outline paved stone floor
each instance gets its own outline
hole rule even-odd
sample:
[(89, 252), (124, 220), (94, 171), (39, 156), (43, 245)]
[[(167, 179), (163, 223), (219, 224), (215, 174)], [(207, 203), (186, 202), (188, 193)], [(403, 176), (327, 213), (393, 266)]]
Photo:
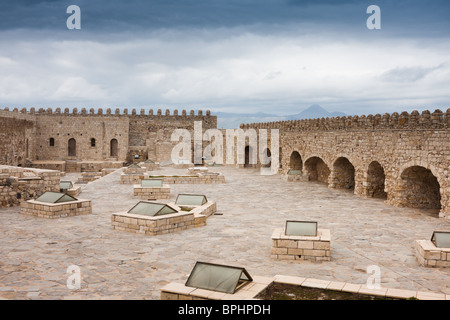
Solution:
[[(436, 292), (450, 294), (450, 269), (434, 269), (421, 267), (414, 257), (413, 242), (417, 239), (428, 239), (436, 228), (450, 228), (450, 224), (424, 211), (390, 206), (380, 200), (360, 198), (346, 191), (328, 189), (325, 185), (309, 182), (286, 182), (282, 176), (261, 176), (258, 170), (219, 167), (215, 170), (225, 173), (227, 183), (214, 185), (171, 185), (171, 202), (179, 192), (198, 192), (206, 194), (209, 199), (217, 202), (219, 215), (209, 217), (206, 226), (166, 235), (153, 237), (112, 230), (110, 223), (110, 213), (128, 209), (137, 202), (132, 196), (132, 185), (119, 185), (121, 169), (85, 186), (78, 198), (92, 199), (93, 203), (93, 215), (49, 220), (21, 215), (17, 207), (0, 210), (0, 297), (8, 299), (159, 299), (161, 286), (173, 281), (184, 283), (196, 261), (230, 264), (245, 267), (251, 275), (270, 276), (280, 274), (365, 284), (368, 277), (366, 267), (377, 264), (381, 269), (381, 284), (386, 287)], [(332, 261), (319, 263), (278, 261), (270, 259), (271, 235), (275, 228), (283, 227), (287, 219), (319, 221), (319, 228), (329, 228), (331, 232)], [(81, 290), (71, 290), (66, 287), (67, 269), (71, 265), (78, 265), (81, 271)], [(171, 174), (178, 173), (185, 174), (186, 170), (163, 168), (159, 173)], [(76, 181), (78, 174), (69, 174), (66, 178)]]

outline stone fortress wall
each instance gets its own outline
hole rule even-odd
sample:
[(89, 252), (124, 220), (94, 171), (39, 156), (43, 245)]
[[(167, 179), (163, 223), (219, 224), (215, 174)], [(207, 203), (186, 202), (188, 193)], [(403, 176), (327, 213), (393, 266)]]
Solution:
[[(33, 108), (20, 110), (16, 108), (11, 111), (6, 107), (0, 111), (0, 149), (2, 157), (0, 163), (15, 166), (29, 166), (36, 161), (38, 167), (43, 167), (65, 171), (80, 171), (83, 166), (80, 162), (106, 162), (110, 164), (114, 162), (132, 162), (135, 154), (140, 155), (140, 161), (148, 159), (156, 161), (170, 160), (172, 148), (179, 142), (171, 142), (171, 135), (174, 130), (180, 128), (187, 129), (193, 132), (194, 121), (202, 121), (204, 130), (217, 127), (217, 117), (211, 115), (209, 109), (204, 115), (201, 110), (196, 113), (192, 110), (188, 113), (184, 110), (179, 114), (177, 109), (171, 115), (169, 109), (163, 114), (160, 109), (154, 114), (152, 109), (146, 112), (143, 108), (139, 113), (134, 109), (129, 113), (127, 108), (121, 112), (118, 108), (113, 112), (109, 109), (88, 110), (75, 108), (71, 111), (67, 108), (63, 111), (59, 108), (54, 110), (41, 108), (37, 111)], [(89, 165), (101, 170), (103, 166)], [(90, 167), (86, 163), (84, 167)]]
[[(357, 116), (248, 124), (241, 125), (241, 129), (267, 129), (270, 137), (270, 129), (279, 129), (280, 141), (280, 173), (287, 174), (291, 169), (300, 170), (301, 180), (323, 182), (331, 188), (348, 189), (360, 196), (386, 199), (387, 203), (397, 206), (428, 209), (441, 217), (450, 218), (450, 108), (444, 113), (438, 109), (434, 112), (425, 111), (421, 113), (414, 111), (410, 114), (406, 112), (381, 115)], [(248, 145), (245, 152), (250, 153)]]
[[(280, 137), (279, 159), (280, 163), (280, 173), (287, 174), (292, 168), (301, 173), (297, 180), (322, 182), (333, 188), (350, 190), (359, 196), (381, 198), (396, 206), (429, 209), (442, 217), (450, 218), (450, 183), (449, 178), (450, 156), (450, 109), (444, 113), (440, 110), (409, 113), (345, 117), (249, 124), (240, 125), (242, 129), (279, 129)], [(170, 114), (168, 110), (164, 114), (159, 109), (155, 115), (152, 110), (138, 112), (134, 109), (129, 113), (127, 109), (120, 111), (85, 109), (69, 111), (47, 109), (11, 110), (6, 109), (0, 110), (0, 163), (13, 166), (28, 166), (38, 162), (37, 167), (65, 171), (99, 171), (105, 166), (109, 167), (122, 166), (123, 162), (132, 162), (135, 154), (141, 155), (140, 162), (148, 158), (158, 162), (170, 160), (172, 148), (179, 142), (170, 142), (171, 135), (175, 129), (188, 129), (193, 137), (194, 121), (202, 121), (202, 130), (217, 128), (217, 117), (211, 116), (210, 112), (194, 111)], [(251, 146), (246, 146), (244, 158), (249, 159)], [(75, 147), (71, 149), (70, 143), (75, 139)], [(270, 130), (268, 130), (269, 138), (268, 145), (270, 150)], [(210, 143), (204, 140), (203, 148)]]

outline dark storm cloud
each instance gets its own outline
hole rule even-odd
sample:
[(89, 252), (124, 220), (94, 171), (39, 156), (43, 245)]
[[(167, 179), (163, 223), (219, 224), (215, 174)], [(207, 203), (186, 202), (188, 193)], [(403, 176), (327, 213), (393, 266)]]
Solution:
[(69, 15), (64, 11), (71, 4), (80, 5), (82, 12), (82, 29), (94, 32), (112, 32), (186, 28), (206, 29), (211, 28), (228, 28), (257, 25), (259, 30), (266, 32), (278, 29), (280, 25), (301, 24), (313, 26), (314, 30), (343, 30), (348, 34), (349, 30), (357, 31), (365, 31), (366, 9), (371, 4), (379, 5), (382, 9), (384, 30), (390, 34), (439, 36), (445, 34), (450, 27), (448, 16), (450, 9), (450, 2), (446, 0), (430, 0), (426, 1), (412, 0), (346, 0), (342, 1), (326, 0), (152, 0), (99, 0), (95, 1), (89, 0), (49, 1), (21, 0), (17, 1), (4, 1), (0, 3), (0, 30), (23, 29), (45, 29), (57, 31), (65, 28), (65, 21)]

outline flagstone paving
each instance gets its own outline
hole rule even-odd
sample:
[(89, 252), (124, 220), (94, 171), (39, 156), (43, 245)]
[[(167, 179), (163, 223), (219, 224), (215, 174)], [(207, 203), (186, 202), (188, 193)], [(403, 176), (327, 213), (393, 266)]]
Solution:
[[(277, 274), (365, 284), (369, 276), (365, 271), (369, 265), (378, 265), (381, 269), (381, 285), (387, 287), (450, 294), (450, 268), (433, 269), (421, 267), (414, 256), (413, 245), (415, 239), (429, 239), (434, 229), (450, 229), (450, 223), (417, 209), (396, 208), (376, 199), (363, 199), (346, 191), (328, 189), (324, 184), (303, 182), (288, 182), (280, 175), (262, 177), (257, 169), (213, 168), (225, 174), (226, 184), (184, 185), (171, 185), (171, 202), (181, 192), (205, 193), (209, 199), (217, 202), (219, 215), (209, 217), (206, 226), (155, 237), (112, 230), (110, 223), (111, 213), (130, 209), (138, 200), (132, 198), (133, 186), (120, 184), (120, 169), (100, 179), (83, 186), (79, 198), (92, 199), (93, 215), (80, 216), (50, 220), (21, 215), (18, 207), (0, 210), (0, 298), (13, 299), (159, 299), (161, 287), (172, 281), (184, 283), (197, 260), (245, 267), (251, 275), (272, 277)], [(316, 263), (306, 261), (296, 262), (274, 260), (270, 258), (271, 236), (274, 229), (283, 227), (287, 219), (319, 221), (319, 227), (331, 230), (331, 261)], [(81, 271), (81, 288), (72, 290), (67, 288), (67, 267), (77, 265)], [(154, 174), (185, 174), (187, 170), (163, 168)], [(78, 174), (68, 174), (66, 178), (76, 181)]]

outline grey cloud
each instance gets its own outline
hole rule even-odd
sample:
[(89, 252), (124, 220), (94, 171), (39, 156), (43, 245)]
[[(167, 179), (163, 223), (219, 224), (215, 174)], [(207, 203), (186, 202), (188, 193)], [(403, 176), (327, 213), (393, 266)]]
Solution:
[(381, 77), (382, 81), (404, 83), (411, 82), (415, 82), (425, 78), (427, 76), (433, 72), (440, 69), (444, 68), (445, 64), (441, 64), (434, 67), (398, 67), (390, 70), (384, 73)]

